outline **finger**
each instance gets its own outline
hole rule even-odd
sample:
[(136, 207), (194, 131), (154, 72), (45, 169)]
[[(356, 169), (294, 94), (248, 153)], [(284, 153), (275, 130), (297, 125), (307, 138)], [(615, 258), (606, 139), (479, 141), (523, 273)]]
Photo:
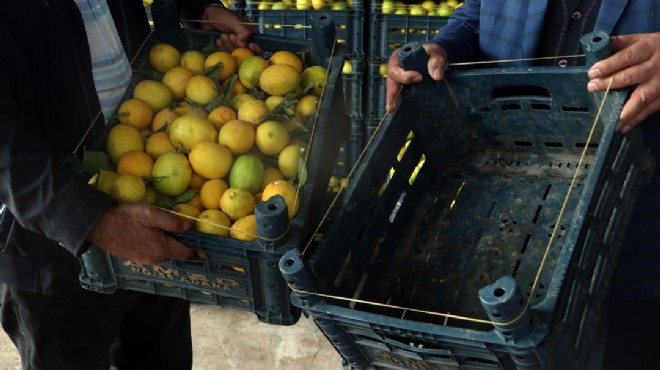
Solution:
[(617, 89), (631, 86), (648, 81), (654, 77), (655, 72), (655, 68), (650, 62), (636, 65), (620, 70), (613, 75), (613, 79), (610, 86), (610, 79), (612, 79), (612, 75), (602, 78), (597, 78), (590, 80), (587, 86), (588, 91), (593, 92), (602, 91), (606, 90), (608, 86), (612, 89)]
[(151, 228), (156, 228), (171, 232), (183, 232), (188, 230), (192, 227), (190, 221), (154, 207), (149, 207), (149, 216), (144, 220), (145, 225)]
[(249, 43), (247, 47), (255, 53), (255, 55), (261, 55), (263, 52), (262, 48), (257, 44), (255, 43)]
[(652, 56), (653, 50), (644, 46), (646, 44), (637, 42), (639, 38), (638, 36), (633, 36), (629, 37), (618, 37), (620, 49), (611, 56), (594, 64), (588, 71), (589, 78), (603, 78), (623, 69), (643, 62)]
[(428, 67), (428, 72), (432, 79), (436, 81), (442, 80), (444, 78), (445, 64), (446, 64), (444, 59), (435, 55), (429, 58)]
[(386, 80), (386, 112), (393, 112), (396, 108), (398, 104), (397, 99), (398, 101), (398, 96), (402, 85), (394, 80), (388, 77)]
[(619, 120), (616, 127), (616, 131), (626, 133), (660, 108), (660, 91), (652, 85), (650, 86), (641, 86), (636, 89), (623, 107)]
[(230, 52), (233, 50), (231, 42), (228, 35), (226, 34), (222, 34), (218, 39), (218, 40), (216, 45), (219, 50)]
[(251, 36), (252, 32), (244, 28), (239, 32), (238, 32), (236, 37), (237, 47), (241, 47), (244, 48), (248, 46), (249, 40)]
[(183, 244), (172, 237), (167, 237), (165, 242), (163, 246), (163, 250), (165, 258), (163, 259), (186, 259), (195, 255), (194, 249), (189, 248)]

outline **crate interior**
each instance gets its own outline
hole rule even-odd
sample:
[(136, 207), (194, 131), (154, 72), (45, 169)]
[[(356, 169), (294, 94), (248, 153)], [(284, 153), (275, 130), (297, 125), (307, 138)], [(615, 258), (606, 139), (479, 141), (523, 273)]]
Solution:
[[(606, 137), (615, 125), (621, 95), (611, 94), (589, 139), (601, 98), (586, 92), (586, 73), (578, 68), (561, 72), (538, 69), (526, 71), (460, 72), (448, 76), (445, 82), (426, 82), (405, 90), (398, 110), (383, 121), (333, 224), (309, 261), (323, 293), (382, 304), (488, 320), (479, 300), (478, 291), (504, 275), (514, 276), (525, 297), (532, 293), (532, 304), (555, 298), (556, 291), (548, 291), (553, 279), (562, 277), (573, 239), (567, 237), (572, 229), (581, 226), (595, 179), (608, 145)], [(447, 324), (445, 317), (365, 303), (331, 300), (332, 304), (417, 321)], [(451, 326), (488, 330), (493, 326), (450, 318)], [(530, 291), (554, 230), (553, 240), (535, 291)], [(571, 194), (566, 197), (579, 163), (579, 169)], [(557, 220), (567, 198), (562, 219)]]

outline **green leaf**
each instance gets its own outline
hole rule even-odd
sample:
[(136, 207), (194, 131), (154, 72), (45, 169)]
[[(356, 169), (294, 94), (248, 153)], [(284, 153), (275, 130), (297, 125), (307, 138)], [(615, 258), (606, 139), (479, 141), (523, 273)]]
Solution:
[(156, 201), (156, 205), (161, 208), (172, 209), (176, 204), (186, 203), (192, 199), (198, 192), (194, 190), (189, 190), (176, 197), (172, 197), (159, 194), (159, 195)]
[(206, 57), (214, 52), (217, 51), (216, 43), (214, 38), (211, 38), (209, 42), (201, 49), (201, 51)]
[(92, 151), (85, 149), (83, 156), (83, 167), (85, 168), (85, 172), (90, 176), (98, 173), (102, 170), (107, 170), (114, 171), (115, 168), (108, 154), (102, 151)]
[(307, 173), (305, 161), (305, 150), (301, 150), (299, 153), (298, 164), (298, 171), (297, 175), (298, 183), (299, 187), (303, 187), (306, 182), (307, 178)]
[(210, 78), (214, 81), (219, 81), (220, 77), (220, 73), (221, 74), (224, 67), (223, 63), (222, 62), (218, 62), (212, 66), (207, 69), (203, 74)]

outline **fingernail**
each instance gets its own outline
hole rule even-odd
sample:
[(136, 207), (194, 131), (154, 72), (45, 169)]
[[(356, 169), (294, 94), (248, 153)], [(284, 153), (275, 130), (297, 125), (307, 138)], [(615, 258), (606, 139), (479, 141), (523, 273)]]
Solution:
[(436, 80), (439, 79), (440, 75), (440, 70), (437, 68), (432, 71), (432, 78)]
[(588, 76), (591, 78), (597, 78), (601, 76), (601, 71), (598, 69), (592, 69), (588, 71)]
[(594, 92), (598, 90), (598, 86), (595, 83), (591, 82), (589, 84), (588, 82), (587, 88), (589, 92)]
[(421, 75), (418, 75), (414, 76), (412, 81), (416, 83), (420, 82), (424, 79), (423, 78)]

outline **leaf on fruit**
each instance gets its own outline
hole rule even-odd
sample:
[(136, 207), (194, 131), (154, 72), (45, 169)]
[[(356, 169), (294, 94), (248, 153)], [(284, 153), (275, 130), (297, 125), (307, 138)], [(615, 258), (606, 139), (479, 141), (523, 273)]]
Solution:
[(305, 161), (305, 155), (306, 151), (304, 150), (300, 150), (299, 154), (298, 163), (298, 172), (296, 177), (298, 181), (298, 186), (301, 187), (306, 183), (307, 177), (307, 173)]
[(223, 62), (219, 62), (205, 70), (203, 74), (210, 78), (214, 81), (219, 81), (220, 79), (220, 74), (221, 74), (224, 67)]
[(175, 205), (189, 202), (198, 192), (194, 190), (189, 190), (176, 197), (172, 197), (159, 194), (156, 202), (156, 206), (167, 209), (172, 209)]
[(115, 167), (112, 162), (108, 154), (102, 151), (92, 151), (85, 149), (83, 156), (83, 166), (86, 172), (90, 177), (98, 173), (102, 170), (114, 171)]

